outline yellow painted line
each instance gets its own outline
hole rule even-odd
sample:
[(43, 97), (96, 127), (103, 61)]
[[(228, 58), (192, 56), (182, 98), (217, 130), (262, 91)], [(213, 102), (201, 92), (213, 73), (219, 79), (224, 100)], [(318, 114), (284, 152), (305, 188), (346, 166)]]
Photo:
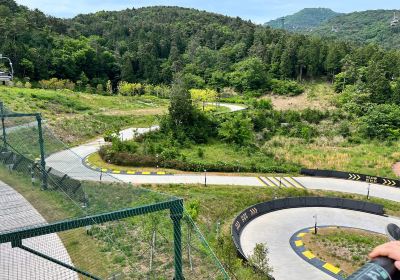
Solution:
[(315, 255), (309, 251), (308, 250), (301, 253), (306, 257), (306, 258), (311, 259), (315, 258)]
[(122, 172), (118, 170), (113, 170), (112, 173), (116, 174), (120, 174)]
[(165, 175), (167, 173), (165, 172), (157, 172), (158, 175)]
[(134, 171), (127, 171), (126, 173), (132, 175), (137, 173)]
[(142, 172), (142, 175), (150, 175), (152, 173), (150, 172)]
[(296, 236), (299, 237), (303, 237), (308, 233), (303, 232), (301, 233), (300, 233)]
[(103, 172), (107, 172), (109, 170), (104, 168), (100, 170)]
[(329, 263), (325, 263), (327, 264), (323, 265), (324, 268), (329, 271), (335, 274), (338, 274), (341, 270), (341, 269), (336, 267), (333, 265)]
[(304, 244), (302, 240), (297, 240), (296, 242), (295, 240), (295, 245), (298, 247), (304, 246)]

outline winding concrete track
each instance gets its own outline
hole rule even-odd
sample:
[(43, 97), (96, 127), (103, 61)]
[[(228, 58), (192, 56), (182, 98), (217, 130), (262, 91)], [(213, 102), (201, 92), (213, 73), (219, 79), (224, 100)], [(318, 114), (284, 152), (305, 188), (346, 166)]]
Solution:
[(299, 208), (287, 209), (274, 212), (256, 218), (245, 227), (241, 235), (241, 242), (244, 253), (248, 256), (252, 254), (254, 248), (257, 243), (266, 243), (270, 251), (270, 263), (274, 270), (272, 274), (276, 280), (311, 279), (314, 280), (330, 280), (334, 278), (316, 268), (299, 257), (290, 246), (289, 241), (292, 235), (299, 230), (313, 226), (314, 222), (313, 216), (317, 213), (318, 219), (318, 224), (322, 226), (327, 225), (344, 226), (358, 228), (385, 234), (384, 228), (389, 223), (395, 223), (400, 224), (400, 220), (394, 218), (375, 215), (356, 211), (332, 208), (314, 207), (310, 208)]
[[(333, 279), (299, 258), (291, 248), (289, 242), (290, 238), (297, 230), (314, 225), (312, 217), (317, 212), (320, 225), (336, 225), (362, 228), (382, 233), (385, 225), (390, 222), (400, 223), (395, 218), (382, 217), (354, 211), (328, 208), (298, 208), (278, 211), (259, 217), (246, 226), (241, 236), (244, 252), (250, 255), (256, 243), (266, 242), (270, 249), (270, 260), (275, 270), (273, 274), (277, 280), (310, 279)], [(104, 142), (101, 138), (89, 143), (67, 150), (56, 153), (46, 159), (47, 165), (67, 174), (74, 178), (82, 180), (99, 180), (101, 175), (103, 181), (120, 181), (138, 184), (202, 184), (206, 181), (204, 174), (188, 174), (164, 176), (156, 175), (136, 175), (104, 174), (87, 168), (82, 162), (83, 158), (97, 151)], [(297, 177), (296, 180), (306, 188), (361, 194), (367, 195), (368, 184), (359, 182), (335, 179), (308, 177)], [(267, 188), (272, 187), (256, 177), (246, 176), (235, 176), (207, 175), (207, 183), (218, 185), (235, 185)], [(370, 195), (395, 201), (400, 201), (400, 189), (378, 185), (371, 184)], [(150, 128), (126, 129), (120, 133), (121, 139), (130, 139), (139, 134), (146, 133), (151, 130), (158, 129), (158, 127)], [(246, 109), (237, 105), (223, 104), (229, 107), (231, 111), (236, 111)]]

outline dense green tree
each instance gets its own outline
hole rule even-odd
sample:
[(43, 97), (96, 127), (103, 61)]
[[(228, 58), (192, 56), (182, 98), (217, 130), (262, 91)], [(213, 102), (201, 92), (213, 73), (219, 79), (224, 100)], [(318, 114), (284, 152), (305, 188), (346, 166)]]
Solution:
[(259, 58), (249, 58), (233, 65), (233, 72), (229, 73), (229, 78), (230, 82), (235, 88), (241, 92), (251, 91), (264, 90), (269, 87), (269, 81), (266, 67)]
[(365, 136), (371, 138), (378, 138), (384, 140), (396, 140), (400, 138), (400, 107), (396, 105), (390, 104), (381, 104), (374, 107), (366, 114), (360, 120), (360, 132)]
[(221, 125), (218, 131), (219, 136), (226, 142), (233, 143), (242, 146), (246, 145), (251, 143), (254, 138), (253, 124), (250, 118), (248, 118), (242, 115), (236, 115), (230, 118), (229, 118), (224, 122)]
[(392, 95), (390, 83), (386, 76), (386, 72), (381, 62), (375, 62), (371, 61), (367, 69), (366, 78), (366, 87), (370, 90), (371, 94), (371, 101), (378, 103), (385, 103), (391, 101)]
[[(302, 79), (331, 78), (342, 72), (339, 87), (359, 83), (366, 83), (368, 77), (369, 89), (378, 90), (368, 73), (374, 73), (377, 69), (368, 69), (371, 62), (378, 63), (385, 73), (383, 85), (387, 90), (387, 83), (400, 77), (400, 51), (386, 51), (374, 45), (359, 46), (344, 42), (293, 34), (253, 24), (251, 22), (196, 10), (176, 7), (152, 7), (111, 12), (99, 12), (87, 15), (80, 15), (72, 19), (64, 20), (48, 16), (37, 10), (31, 10), (17, 4), (12, 0), (2, 0), (0, 5), (0, 53), (10, 56), (14, 63), (17, 77), (28, 76), (33, 82), (51, 78), (68, 79), (78, 84), (88, 84), (95, 88), (99, 83), (104, 87), (110, 79), (114, 92), (120, 80), (135, 83), (170, 84), (175, 75), (182, 73), (185, 83), (194, 88), (212, 87), (218, 90), (231, 85), (241, 92), (263, 93), (270, 88), (268, 77), (282, 79)], [(79, 77), (83, 71), (88, 79), (86, 83)]]

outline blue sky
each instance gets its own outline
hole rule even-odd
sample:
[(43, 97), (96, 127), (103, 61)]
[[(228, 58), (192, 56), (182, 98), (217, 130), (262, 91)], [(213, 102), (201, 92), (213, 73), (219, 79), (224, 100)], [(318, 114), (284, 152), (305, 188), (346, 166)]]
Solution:
[(249, 19), (257, 23), (263, 23), (269, 20), (282, 16), (294, 13), (303, 8), (310, 7), (327, 7), (339, 12), (346, 12), (359, 11), (371, 9), (400, 9), (399, 0), (336, 0), (334, 1), (314, 0), (218, 0), (119, 0), (15, 0), (20, 4), (33, 8), (38, 8), (47, 14), (59, 17), (69, 18), (81, 13), (86, 13), (104, 10), (121, 10), (127, 8), (159, 5), (178, 6), (194, 8), (218, 13), (231, 16), (238, 16), (244, 19)]

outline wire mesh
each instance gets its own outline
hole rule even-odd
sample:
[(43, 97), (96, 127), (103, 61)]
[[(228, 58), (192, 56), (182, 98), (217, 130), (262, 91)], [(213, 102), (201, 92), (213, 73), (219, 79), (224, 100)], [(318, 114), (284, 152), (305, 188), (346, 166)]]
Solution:
[[(84, 157), (97, 150), (105, 141), (99, 139), (85, 145), (70, 149), (57, 137), (45, 122), (42, 128), (46, 161), (45, 167), (40, 160), (39, 127), (35, 116), (22, 116), (2, 119), (1, 137), (3, 144), (0, 150), (0, 179), (5, 182), (0, 182), (0, 236), (26, 229), (32, 229), (51, 224), (85, 219), (86, 225), (75, 228), (69, 228), (49, 234), (35, 234), (38, 236), (23, 239), (22, 244), (12, 244), (8, 242), (0, 244), (0, 279), (173, 279), (176, 275), (177, 268), (182, 267), (185, 279), (230, 279), (190, 216), (183, 212), (178, 203), (172, 203), (169, 208), (162, 207), (163, 203), (179, 201), (178, 198), (126, 183), (110, 174), (88, 169), (83, 163)], [(118, 216), (122, 209), (148, 209), (138, 216)], [(102, 220), (109, 213), (114, 213), (111, 220)], [(15, 113), (4, 108), (4, 115)], [(44, 180), (48, 183), (43, 189)]]

